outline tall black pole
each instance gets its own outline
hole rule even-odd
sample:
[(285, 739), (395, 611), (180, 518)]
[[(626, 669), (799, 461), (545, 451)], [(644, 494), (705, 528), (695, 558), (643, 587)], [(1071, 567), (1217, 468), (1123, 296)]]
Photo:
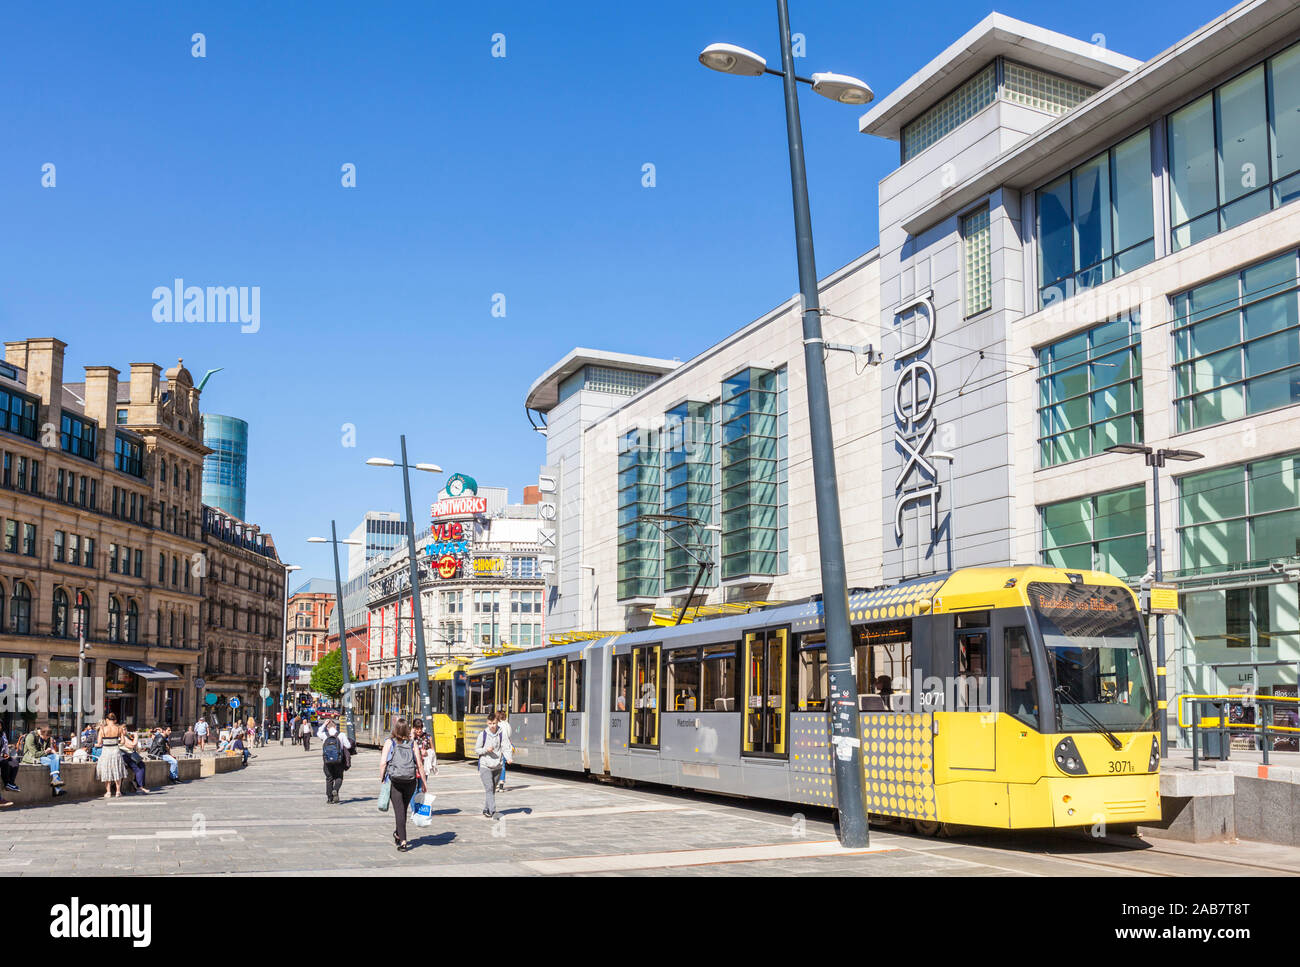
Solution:
[[(1164, 615), (1158, 614), (1156, 620), (1156, 653), (1157, 723), (1161, 759), (1165, 758), (1167, 741), (1166, 694)], [(1154, 550), (1154, 579), (1157, 583), (1163, 580), (1161, 519), (1160, 515), (1159, 470), (1164, 461), (1164, 451), (1148, 452), (1146, 459), (1152, 469)]]
[(417, 663), (417, 673), (421, 703), (422, 717), (426, 731), (431, 735), (433, 727), (429, 685), (429, 673), (426, 653), (415, 539), (415, 534), (405, 438), (404, 433), (401, 437), (401, 455), (407, 524), (408, 558), (412, 596), (412, 614), (414, 627)]
[(336, 611), (340, 636), (340, 650), (344, 705), (347, 715), (347, 733), (350, 742), (355, 749), (355, 724), (352, 697), (347, 688), (350, 682), (349, 660), (346, 644), (346, 625), (344, 611), (343, 596), (338, 551), (338, 541), (335, 521), (331, 520), (331, 541), (333, 548), (334, 566), (336, 578)]
[(799, 281), (803, 304), (803, 329), (810, 432), (827, 647), (831, 739), (833, 743), (840, 842), (845, 847), (867, 847), (869, 836), (863, 789), (864, 780), (856, 684), (852, 668), (853, 651), (849, 621), (847, 585), (820, 312), (804, 155), (791, 42), (787, 0), (777, 0), (797, 248)]

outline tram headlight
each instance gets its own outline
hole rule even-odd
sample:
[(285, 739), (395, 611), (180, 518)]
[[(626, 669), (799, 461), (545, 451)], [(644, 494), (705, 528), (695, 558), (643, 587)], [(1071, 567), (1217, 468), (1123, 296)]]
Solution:
[(1149, 759), (1149, 767), (1148, 771), (1153, 773), (1157, 771), (1160, 757), (1160, 748), (1158, 736), (1153, 736), (1152, 743), (1152, 747)]
[(1054, 760), (1058, 768), (1063, 772), (1069, 775), (1086, 775), (1088, 771), (1082, 759), (1072, 738), (1067, 736), (1058, 743), (1054, 751)]

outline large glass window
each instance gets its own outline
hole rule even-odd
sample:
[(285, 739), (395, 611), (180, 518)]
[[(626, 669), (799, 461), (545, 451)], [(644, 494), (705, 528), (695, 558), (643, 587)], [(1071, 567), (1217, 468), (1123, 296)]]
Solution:
[(661, 485), (658, 434), (653, 430), (633, 429), (624, 434), (620, 442), (618, 462), (618, 565), (617, 596), (620, 600), (641, 597), (657, 597), (660, 585), (660, 532), (658, 523), (639, 519), (644, 515), (661, 513)]
[(127, 439), (119, 434), (115, 440), (115, 469), (143, 479), (143, 452), (142, 445), (138, 442)]
[(828, 664), (826, 659), (825, 640), (824, 632), (811, 635), (803, 635), (800, 640), (799, 661), (799, 680), (798, 711), (825, 711), (828, 688)]
[(31, 612), (32, 600), (30, 588), (24, 583), (20, 581), (15, 581), (10, 602), (9, 629), (11, 634), (31, 634)]
[(990, 219), (989, 209), (987, 205), (962, 217), (961, 228), (964, 250), (965, 274), (965, 317), (971, 317), (989, 309), (992, 305), (991, 290), (992, 286), (991, 263)]
[(1146, 500), (1144, 488), (1140, 486), (1047, 505), (1040, 507), (1042, 526), (1042, 560), (1047, 566), (1107, 572), (1119, 577), (1140, 577), (1147, 570)]
[(1137, 311), (1039, 349), (1039, 431), (1040, 465), (1046, 467), (1094, 455), (1119, 442), (1142, 442), (1143, 430), (1139, 315)]
[(1182, 568), (1211, 572), (1250, 562), (1262, 562), (1300, 554), (1300, 455), (1295, 454), (1187, 475), (1180, 479), (1179, 530)]
[[(699, 561), (715, 563), (717, 559), (711, 532), (703, 528), (713, 522), (714, 469), (712, 404), (705, 402), (684, 402), (666, 413), (664, 430), (662, 435), (664, 504), (665, 513), (688, 517), (699, 523), (669, 523), (665, 524), (664, 557), (664, 589), (668, 591), (689, 587), (695, 582)], [(711, 569), (700, 586), (707, 586), (717, 582)]]
[(670, 711), (700, 711), (700, 657), (698, 648), (669, 652), (667, 656), (667, 693)]
[(1172, 246), (1178, 250), (1300, 197), (1300, 44), (1243, 73), (1168, 116)]
[(1174, 352), (1175, 404), (1178, 432), (1185, 431), (1300, 402), (1300, 285), (1295, 251), (1214, 280), (1174, 297)]
[(1152, 261), (1155, 253), (1150, 134), (1146, 129), (1067, 173), (1037, 192), (1040, 305), (1046, 305), (1103, 283)]
[(773, 575), (786, 573), (787, 533), (786, 489), (788, 469), (786, 389), (786, 368), (775, 370), (746, 368), (723, 382), (722, 403), (721, 475), (722, 577), (723, 581), (749, 575)]
[(63, 451), (91, 460), (95, 459), (96, 451), (96, 423), (64, 412), (61, 421), (61, 447)]
[(622, 712), (627, 711), (629, 707), (628, 696), (631, 670), (631, 659), (630, 655), (614, 655), (611, 681), (610, 712)]
[(0, 428), (33, 440), (37, 439), (37, 402), (16, 392), (6, 389), (0, 389)]
[(907, 161), (994, 102), (997, 92), (996, 63), (990, 64), (917, 118), (903, 127), (901, 134), (902, 161)]

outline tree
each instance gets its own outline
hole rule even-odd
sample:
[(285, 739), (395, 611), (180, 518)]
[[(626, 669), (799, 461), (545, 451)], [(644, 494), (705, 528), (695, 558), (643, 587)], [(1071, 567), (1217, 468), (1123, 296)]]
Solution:
[(336, 701), (342, 694), (342, 680), (341, 653), (339, 648), (326, 653), (314, 667), (310, 677), (310, 686), (312, 691), (320, 693), (332, 701)]

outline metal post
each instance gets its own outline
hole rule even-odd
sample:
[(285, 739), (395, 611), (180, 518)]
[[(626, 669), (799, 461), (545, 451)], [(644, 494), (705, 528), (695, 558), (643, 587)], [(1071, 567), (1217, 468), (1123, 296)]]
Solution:
[(336, 609), (340, 634), (340, 653), (344, 704), (347, 715), (347, 733), (350, 742), (355, 749), (355, 725), (351, 697), (347, 688), (350, 682), (349, 662), (346, 647), (345, 619), (336, 527), (336, 522), (331, 520), (331, 538), (336, 579)]
[(864, 801), (860, 727), (856, 685), (852, 669), (853, 652), (848, 613), (847, 585), (820, 312), (810, 212), (787, 0), (777, 0), (800, 291), (803, 303), (803, 334), (814, 484), (827, 648), (831, 740), (835, 750), (836, 801), (839, 812), (839, 836), (842, 846), (867, 847), (869, 835)]
[(429, 685), (429, 673), (426, 654), (415, 540), (415, 535), (405, 435), (401, 439), (402, 469), (406, 509), (410, 582), (412, 594), (412, 614), (414, 626), (419, 690), (421, 701), (422, 718), (427, 728), (432, 732), (432, 712)]
[(287, 615), (288, 583), (290, 571), (284, 570), (282, 634), (282, 665), (281, 685), (278, 710), (279, 714), (279, 745), (284, 746), (284, 733), (287, 715), (285, 705), (287, 682), (287, 648), (288, 638)]
[[(1158, 614), (1156, 622), (1156, 656), (1157, 722), (1160, 757), (1163, 761), (1167, 756), (1167, 714), (1164, 621), (1164, 614)], [(1163, 580), (1163, 563), (1162, 536), (1159, 482), (1159, 468), (1164, 462), (1163, 451), (1146, 454), (1146, 459), (1152, 470), (1154, 551), (1154, 578), (1157, 583)]]
[(1200, 700), (1193, 700), (1191, 731), (1192, 731), (1192, 765), (1193, 771), (1199, 771), (1199, 758), (1198, 725), (1200, 714)]

